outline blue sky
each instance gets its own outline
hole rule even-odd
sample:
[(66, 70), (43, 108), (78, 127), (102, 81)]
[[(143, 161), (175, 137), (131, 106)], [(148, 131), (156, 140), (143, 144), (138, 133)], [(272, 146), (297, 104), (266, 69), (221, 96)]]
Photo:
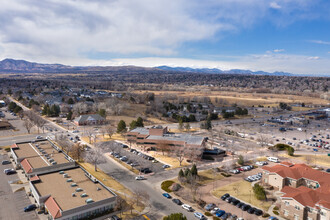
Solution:
[(0, 59), (8, 58), (25, 59), (31, 61), (49, 63), (61, 63), (71, 65), (123, 65), (156, 66), (162, 65), (195, 67), (196, 68), (243, 69), (260, 70), (272, 72), (277, 71), (284, 71), (299, 74), (330, 75), (330, 1), (326, 0), (169, 0), (117, 0), (105, 1), (71, 0), (67, 1), (49, 0), (40, 1), (34, 0), (22, 0), (10, 1), (0, 0)]

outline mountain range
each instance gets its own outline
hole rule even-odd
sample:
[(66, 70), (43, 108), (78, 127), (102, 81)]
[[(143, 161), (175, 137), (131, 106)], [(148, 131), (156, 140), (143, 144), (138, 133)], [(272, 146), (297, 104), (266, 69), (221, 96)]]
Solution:
[(141, 73), (146, 71), (151, 72), (169, 73), (174, 72), (179, 72), (210, 74), (233, 74), (256, 75), (265, 75), (288, 76), (292, 76), (295, 74), (284, 72), (275, 72), (271, 73), (262, 71), (255, 71), (238, 69), (226, 70), (222, 70), (214, 68), (198, 68), (180, 67), (160, 66), (152, 68), (145, 67), (131, 66), (73, 66), (58, 64), (42, 64), (33, 62), (29, 62), (24, 60), (6, 59), (0, 61), (0, 73), (72, 73), (95, 72), (105, 72), (130, 73), (128, 72), (137, 73), (137, 72)]

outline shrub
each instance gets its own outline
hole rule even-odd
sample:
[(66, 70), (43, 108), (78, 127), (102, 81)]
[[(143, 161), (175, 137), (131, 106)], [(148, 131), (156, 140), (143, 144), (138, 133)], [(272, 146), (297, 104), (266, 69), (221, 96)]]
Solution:
[(163, 190), (169, 193), (173, 191), (170, 189), (170, 188), (174, 182), (175, 181), (168, 180), (163, 182), (162, 181), (161, 187)]
[(263, 187), (256, 183), (253, 187), (253, 190), (255, 195), (258, 200), (264, 200), (266, 199), (266, 195), (265, 191)]
[(7, 152), (10, 152), (10, 147), (7, 147), (3, 149)]
[(205, 212), (205, 215), (207, 216), (211, 216), (213, 215), (209, 212)]
[(173, 213), (169, 215), (164, 217), (163, 220), (187, 220), (186, 216), (185, 216), (181, 213)]
[(244, 165), (244, 157), (241, 155), (239, 155), (239, 157), (237, 161), (238, 164), (240, 165)]
[(279, 212), (274, 210), (273, 212), (275, 215), (279, 215)]
[(220, 218), (215, 216), (213, 216), (213, 220), (220, 220)]
[(168, 188), (172, 191), (178, 191), (181, 187), (181, 185), (177, 183), (174, 183)]
[(275, 210), (279, 210), (279, 208), (280, 207), (276, 206), (272, 209)]
[(223, 175), (225, 177), (230, 177), (231, 175), (232, 174), (224, 173), (222, 171), (221, 175)]
[(264, 218), (268, 218), (270, 215), (267, 213), (265, 213), (261, 216)]

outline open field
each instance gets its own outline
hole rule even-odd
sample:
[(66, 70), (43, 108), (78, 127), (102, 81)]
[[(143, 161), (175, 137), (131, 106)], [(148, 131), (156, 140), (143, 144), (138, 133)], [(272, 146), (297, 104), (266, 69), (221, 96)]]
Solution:
[(260, 208), (264, 210), (268, 210), (271, 205), (271, 203), (269, 202), (257, 200), (254, 195), (254, 193), (250, 182), (248, 182), (243, 180), (241, 181), (235, 182), (231, 184), (216, 189), (212, 191), (212, 194), (218, 198), (222, 196), (223, 194), (228, 193), (232, 196), (233, 196), (241, 200), (249, 203), (256, 207)]
[(248, 106), (255, 105), (265, 105), (265, 107), (272, 104), (277, 104), (281, 102), (292, 103), (300, 103), (320, 105), (327, 105), (329, 101), (316, 97), (302, 96), (294, 95), (273, 94), (265, 93), (252, 93), (221, 91), (216, 91), (204, 90), (200, 87), (195, 89), (195, 91), (147, 91), (137, 90), (133, 92), (139, 94), (148, 92), (152, 92), (156, 95), (164, 96), (169, 95), (177, 95), (178, 97), (191, 98), (196, 96), (205, 97), (210, 97), (214, 104), (215, 98), (222, 99), (230, 104), (234, 104), (235, 103)]
[[(180, 167), (180, 164), (177, 158), (164, 155), (160, 154), (161, 153), (157, 153), (153, 151), (149, 153), (151, 155), (161, 162), (165, 164), (167, 164), (171, 166), (171, 167), (167, 169), (171, 169)], [(184, 161), (182, 161), (181, 167), (187, 166), (191, 164), (189, 163), (187, 163), (185, 159)]]
[(330, 167), (330, 156), (324, 155), (312, 155), (314, 154), (306, 155), (299, 155), (299, 154), (292, 156), (290, 156), (286, 154), (282, 154), (281, 157), (285, 157), (289, 159), (300, 160), (301, 162), (308, 163), (311, 165), (320, 165), (328, 167)]

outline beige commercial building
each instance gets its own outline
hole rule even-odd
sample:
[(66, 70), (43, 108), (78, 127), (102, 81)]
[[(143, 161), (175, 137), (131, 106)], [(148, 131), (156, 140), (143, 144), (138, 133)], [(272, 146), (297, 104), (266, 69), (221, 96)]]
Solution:
[(264, 174), (262, 180), (263, 182), (272, 186), (279, 190), (284, 194), (281, 197), (281, 206), (280, 211), (282, 215), (289, 219), (300, 220), (300, 219), (307, 220), (330, 220), (330, 174), (322, 171), (316, 170), (304, 164), (294, 164), (286, 162), (283, 162), (274, 166), (267, 166), (263, 167)]

